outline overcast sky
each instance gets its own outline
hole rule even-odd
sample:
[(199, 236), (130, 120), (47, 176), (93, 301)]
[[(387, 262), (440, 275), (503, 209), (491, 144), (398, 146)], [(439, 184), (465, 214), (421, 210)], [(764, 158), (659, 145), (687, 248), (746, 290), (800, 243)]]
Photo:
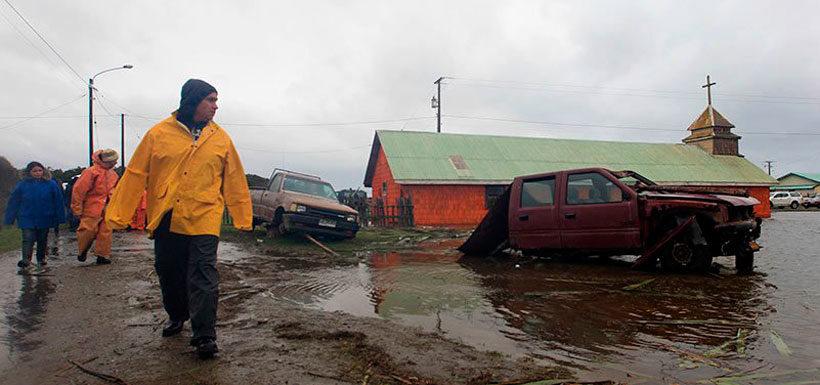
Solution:
[(435, 112), (430, 107), (437, 77), (448, 76), (443, 87), (443, 132), (650, 142), (681, 142), (688, 126), (706, 106), (705, 75), (712, 75), (714, 107), (736, 126), (742, 154), (758, 166), (773, 159), (775, 177), (793, 171), (820, 172), (820, 47), (820, 1), (705, 1), (310, 1), (288, 2), (248, 1), (9, 1), (63, 57), (65, 65), (4, 0), (0, 2), (0, 40), (2, 47), (0, 110), (0, 152), (19, 168), (34, 159), (56, 168), (69, 168), (86, 163), (88, 143), (88, 103), (84, 80), (101, 70), (129, 63), (135, 68), (102, 74), (94, 81), (100, 93), (95, 103), (97, 147), (119, 148), (119, 113), (126, 113), (127, 158), (147, 129), (178, 107), (180, 86), (190, 77), (205, 79), (219, 90), (219, 111), (214, 119), (229, 131), (248, 172), (267, 176), (275, 166), (320, 174), (340, 188), (361, 186), (375, 129), (435, 131)]

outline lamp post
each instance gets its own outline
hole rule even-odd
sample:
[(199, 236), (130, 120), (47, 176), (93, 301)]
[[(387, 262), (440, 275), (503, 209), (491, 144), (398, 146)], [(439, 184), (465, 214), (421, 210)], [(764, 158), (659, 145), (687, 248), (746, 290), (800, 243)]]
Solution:
[(94, 149), (93, 144), (93, 101), (94, 79), (98, 76), (104, 73), (122, 69), (129, 69), (133, 68), (133, 65), (127, 64), (122, 66), (110, 68), (97, 73), (89, 79), (88, 85), (89, 107), (89, 166), (93, 165), (93, 160), (92, 158)]

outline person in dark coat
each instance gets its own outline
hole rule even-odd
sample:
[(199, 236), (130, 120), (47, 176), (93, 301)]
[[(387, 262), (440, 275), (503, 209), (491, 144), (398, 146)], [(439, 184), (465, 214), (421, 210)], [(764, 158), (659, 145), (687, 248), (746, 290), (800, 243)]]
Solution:
[(16, 222), (18, 227), (22, 230), (22, 257), (17, 265), (21, 268), (27, 268), (30, 264), (35, 242), (37, 246), (36, 256), (38, 268), (47, 264), (45, 257), (49, 230), (65, 222), (65, 214), (62, 193), (55, 183), (44, 178), (45, 167), (40, 162), (30, 162), (26, 168), (27, 176), (16, 185), (9, 199), (4, 220), (4, 225), (10, 225)]
[(67, 221), (69, 228), (70, 232), (76, 232), (79, 225), (79, 218), (75, 217), (71, 211), (71, 204), (73, 187), (78, 179), (79, 179), (79, 175), (76, 175), (69, 181), (66, 187), (64, 197), (64, 201), (65, 211), (67, 211)]

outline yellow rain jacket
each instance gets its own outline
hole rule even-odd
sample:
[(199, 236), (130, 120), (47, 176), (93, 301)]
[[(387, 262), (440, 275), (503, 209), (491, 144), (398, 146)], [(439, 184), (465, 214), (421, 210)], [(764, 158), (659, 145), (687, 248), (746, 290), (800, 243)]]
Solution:
[(113, 229), (121, 229), (128, 226), (140, 202), (143, 190), (147, 190), (147, 229), (152, 233), (158, 226), (164, 214), (173, 209), (170, 232), (187, 235), (219, 235), (225, 206), (232, 217), (234, 226), (241, 230), (252, 230), (252, 206), (245, 174), (237, 152), (228, 134), (218, 125), (212, 121), (203, 128), (199, 139), (195, 141), (189, 130), (173, 115), (153, 127), (148, 131), (135, 151), (122, 178), (116, 188), (106, 211), (106, 220)]

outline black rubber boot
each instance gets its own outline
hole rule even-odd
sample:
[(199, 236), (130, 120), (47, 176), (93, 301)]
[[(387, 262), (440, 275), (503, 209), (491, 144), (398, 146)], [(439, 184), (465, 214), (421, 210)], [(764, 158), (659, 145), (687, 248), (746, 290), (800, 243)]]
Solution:
[(214, 338), (202, 338), (197, 341), (196, 346), (196, 350), (197, 354), (200, 359), (208, 359), (213, 358), (218, 351), (218, 347)]
[(164, 327), (162, 331), (162, 337), (169, 337), (180, 333), (183, 329), (184, 321), (177, 321), (169, 320)]
[(77, 258), (79, 262), (85, 262), (87, 259), (87, 252), (85, 252), (80, 254), (79, 254)]
[(96, 264), (99, 265), (111, 264), (112, 263), (111, 260), (105, 257), (99, 256), (97, 256), (96, 259)]

